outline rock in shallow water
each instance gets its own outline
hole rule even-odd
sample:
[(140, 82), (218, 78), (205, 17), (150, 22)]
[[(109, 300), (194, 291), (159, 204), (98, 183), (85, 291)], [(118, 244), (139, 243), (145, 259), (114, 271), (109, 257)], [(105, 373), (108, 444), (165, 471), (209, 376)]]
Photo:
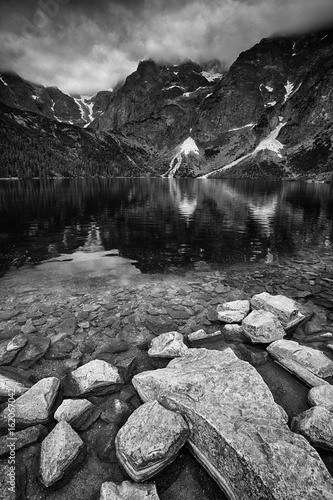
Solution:
[(76, 432), (71, 427), (66, 421), (60, 421), (50, 434), (46, 437), (41, 446), (40, 463), (40, 479), (46, 488), (56, 488), (66, 483), (71, 477), (71, 473), (81, 462), (83, 457), (85, 446), (83, 442)]
[(175, 459), (179, 451), (184, 444), (189, 434), (187, 425), (183, 418), (177, 413), (167, 410), (156, 401), (152, 401), (145, 404), (136, 410), (129, 418), (118, 434), (115, 442), (118, 459), (129, 476), (133, 479), (138, 482), (144, 481), (152, 477)]
[(182, 335), (176, 331), (172, 331), (161, 335), (155, 338), (151, 341), (151, 345), (148, 351), (148, 356), (152, 357), (173, 358), (183, 356), (187, 352), (188, 348), (184, 343)]
[(248, 364), (238, 359), (230, 349), (221, 352), (202, 349), (190, 349), (186, 356), (171, 361), (167, 368), (138, 374), (133, 378), (133, 383), (144, 401), (159, 400), (166, 408), (180, 412), (188, 423), (191, 431), (189, 444), (194, 454), (226, 493), (231, 500), (251, 500), (261, 498), (267, 500), (333, 500), (333, 481), (318, 454), (303, 437), (291, 432), (286, 424), (285, 419), (268, 388), (256, 370)]
[(8, 407), (1, 413), (0, 418), (1, 426), (5, 425), (13, 406), (15, 413), (15, 423), (17, 427), (22, 428), (32, 426), (38, 424), (43, 424), (48, 422), (51, 417), (51, 411), (59, 391), (60, 385), (60, 380), (54, 377), (50, 377), (39, 381), (26, 392), (16, 400), (12, 407)]
[(254, 310), (243, 320), (242, 325), (245, 336), (249, 338), (252, 343), (270, 343), (283, 338), (286, 334), (280, 322), (276, 316), (270, 312), (262, 310)]
[(117, 368), (110, 364), (104, 361), (96, 359), (80, 367), (72, 372), (66, 379), (64, 392), (66, 396), (77, 397), (91, 394), (98, 395), (107, 394), (118, 391), (123, 382), (121, 377)]
[(143, 485), (132, 483), (129, 481), (125, 481), (120, 484), (109, 482), (103, 483), (101, 488), (100, 495), (100, 500), (159, 500), (155, 484), (145, 484)]
[(319, 406), (324, 407), (329, 411), (333, 412), (333, 385), (323, 385), (321, 386), (313, 387), (308, 394), (308, 401), (311, 406)]
[(330, 411), (323, 407), (315, 406), (293, 418), (291, 425), (292, 431), (303, 435), (313, 446), (329, 450), (333, 450), (333, 415)]

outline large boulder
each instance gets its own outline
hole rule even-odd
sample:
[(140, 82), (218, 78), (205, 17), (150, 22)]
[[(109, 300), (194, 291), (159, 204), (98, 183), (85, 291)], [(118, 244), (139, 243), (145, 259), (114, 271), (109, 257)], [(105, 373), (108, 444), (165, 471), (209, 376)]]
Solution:
[(85, 446), (83, 442), (76, 432), (71, 427), (68, 423), (62, 420), (56, 426), (53, 430), (44, 440), (41, 444), (39, 478), (45, 487), (55, 489), (63, 485), (71, 479), (72, 473), (82, 461), (84, 454)]
[(187, 425), (182, 416), (163, 407), (156, 401), (151, 401), (138, 408), (129, 418), (117, 435), (115, 443), (117, 455), (121, 464), (129, 476), (137, 482), (142, 482), (152, 477), (175, 459), (179, 451), (184, 444), (189, 434), (189, 430)]
[(280, 322), (276, 316), (270, 312), (262, 310), (254, 310), (243, 320), (242, 324), (244, 335), (253, 343), (270, 343), (283, 338), (286, 334)]
[(51, 420), (52, 415), (51, 413), (60, 388), (60, 382), (58, 378), (50, 377), (41, 380), (34, 385), (11, 405), (7, 406), (0, 416), (0, 423), (3, 428), (10, 415), (14, 412), (15, 416), (15, 423), (17, 427), (22, 428), (46, 423)]
[(118, 369), (111, 364), (103, 360), (95, 359), (80, 367), (69, 374), (65, 382), (64, 395), (72, 397), (78, 397), (88, 395), (102, 395), (117, 392), (122, 385), (123, 381), (119, 373)]
[(283, 367), (284, 360), (290, 360), (296, 363), (318, 377), (325, 378), (333, 375), (333, 362), (322, 352), (316, 349), (302, 345), (297, 342), (283, 339), (275, 342), (268, 346), (267, 350), (271, 356), (279, 362)]
[(167, 408), (179, 412), (187, 422), (191, 431), (188, 443), (193, 453), (209, 472), (231, 500), (249, 500), (261, 498), (267, 500), (298, 500), (333, 499), (333, 481), (318, 454), (303, 437), (290, 431), (280, 407), (275, 403), (271, 393), (259, 374), (252, 366), (236, 357), (230, 348), (223, 351), (200, 349), (192, 349), (183, 357), (172, 360), (166, 368), (158, 370), (140, 373), (134, 377), (133, 383), (144, 402), (157, 400)]
[(272, 313), (276, 315), (281, 323), (285, 328), (289, 328), (303, 320), (305, 316), (300, 312), (297, 305), (294, 300), (282, 295), (276, 295), (274, 296), (266, 292), (262, 292), (262, 293), (255, 295), (251, 298), (251, 305), (252, 309), (260, 310), (264, 310)]
[(187, 352), (188, 348), (184, 343), (182, 335), (175, 331), (162, 334), (155, 338), (151, 342), (150, 348), (148, 351), (148, 356), (152, 357), (173, 358), (183, 356)]
[(293, 431), (303, 435), (313, 446), (329, 450), (333, 450), (333, 415), (330, 411), (323, 407), (316, 406), (303, 412), (296, 417), (294, 417), (291, 424), (291, 428)]
[(156, 489), (156, 485), (148, 483), (144, 484), (136, 484), (129, 481), (125, 481), (119, 485), (113, 482), (107, 482), (102, 484), (100, 494), (100, 500), (160, 500)]
[(312, 387), (308, 394), (308, 401), (311, 406), (319, 406), (323, 407), (332, 412), (333, 412), (333, 385), (320, 385), (322, 386)]
[(235, 300), (237, 301), (226, 302), (218, 305), (217, 308), (218, 320), (222, 322), (231, 324), (235, 323), (239, 323), (246, 317), (250, 310), (250, 302), (247, 300)]

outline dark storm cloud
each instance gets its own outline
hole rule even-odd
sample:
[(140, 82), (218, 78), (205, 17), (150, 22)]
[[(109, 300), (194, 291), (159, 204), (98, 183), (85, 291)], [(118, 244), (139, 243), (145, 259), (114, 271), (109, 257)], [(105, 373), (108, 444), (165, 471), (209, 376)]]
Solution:
[(175, 61), (187, 58), (199, 61), (216, 58), (231, 64), (240, 52), (250, 47), (263, 37), (279, 31), (309, 29), (333, 18), (332, 0), (232, 0), (35, 0), (0, 0), (0, 68), (14, 70), (26, 78), (48, 85), (56, 85), (68, 92), (89, 93), (113, 86), (135, 69), (139, 60), (148, 57), (161, 61)]

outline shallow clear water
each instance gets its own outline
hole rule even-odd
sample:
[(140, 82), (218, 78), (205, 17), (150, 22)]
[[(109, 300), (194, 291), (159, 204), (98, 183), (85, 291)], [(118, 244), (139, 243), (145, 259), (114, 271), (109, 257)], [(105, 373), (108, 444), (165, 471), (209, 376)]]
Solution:
[(34, 262), (82, 249), (90, 252), (118, 249), (121, 255), (138, 261), (137, 266), (144, 272), (166, 270), (172, 266), (185, 267), (201, 260), (214, 264), (227, 265), (235, 263), (270, 262), (302, 249), (321, 247), (330, 248), (333, 244), (333, 185), (321, 184), (257, 181), (174, 179), (140, 179), (86, 179), (38, 181), (0, 181), (0, 266), (3, 272), (12, 264), (19, 265), (26, 261)]

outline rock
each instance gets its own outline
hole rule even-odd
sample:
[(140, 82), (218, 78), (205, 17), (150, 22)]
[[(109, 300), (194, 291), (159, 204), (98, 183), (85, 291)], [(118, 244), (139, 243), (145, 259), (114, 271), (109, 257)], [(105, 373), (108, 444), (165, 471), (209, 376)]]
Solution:
[(89, 401), (85, 399), (80, 399), (78, 400), (64, 400), (60, 406), (59, 406), (54, 415), (55, 420), (59, 421), (64, 420), (71, 425), (72, 428), (76, 430), (81, 431), (88, 429), (92, 424), (92, 423), (96, 421), (102, 411)]
[(12, 407), (6, 407), (0, 416), (0, 421), (1, 425), (5, 424), (9, 417), (10, 412), (14, 407), (15, 415), (15, 423), (18, 428), (23, 428), (39, 424), (47, 423), (51, 418), (51, 412), (60, 388), (60, 382), (58, 378), (50, 377), (41, 380), (34, 385), (29, 389), (13, 403)]
[(123, 382), (120, 376), (118, 369), (109, 363), (96, 359), (78, 368), (66, 377), (64, 392), (65, 396), (77, 397), (91, 394), (96, 395), (102, 395), (112, 393), (118, 391)]
[(257, 295), (254, 295), (251, 299), (251, 303), (252, 309), (268, 311), (276, 315), (279, 320), (285, 328), (290, 328), (296, 324), (304, 319), (304, 315), (300, 314), (297, 304), (292, 300), (285, 296), (281, 295), (276, 295), (274, 296), (266, 292), (264, 292)]
[(203, 329), (200, 329), (196, 331), (189, 334), (188, 337), (189, 342), (198, 341), (205, 339), (208, 335)]
[(124, 356), (126, 357), (122, 357), (119, 359), (115, 360), (114, 364), (118, 370), (122, 380), (123, 380), (125, 384), (129, 383), (136, 372), (138, 368), (138, 361), (136, 357), (129, 355)]
[(11, 363), (17, 354), (26, 344), (28, 340), (28, 337), (21, 334), (19, 334), (9, 341), (2, 342), (0, 346), (0, 365), (5, 365)]
[(98, 456), (100, 460), (112, 463), (117, 463), (118, 461), (116, 454), (115, 443), (115, 439), (119, 429), (118, 425), (114, 422), (100, 429), (95, 439), (94, 447)]
[(251, 365), (255, 366), (259, 366), (266, 363), (269, 359), (269, 355), (268, 354), (265, 350), (261, 350), (257, 348), (247, 345), (242, 344), (238, 346), (237, 347), (241, 354), (242, 358), (249, 362)]
[(103, 343), (102, 347), (97, 350), (96, 352), (97, 354), (104, 353), (119, 353), (127, 351), (129, 348), (129, 344), (124, 341), (114, 339), (110, 339)]
[(294, 341), (282, 339), (284, 340), (279, 340), (271, 344), (267, 349), (270, 355), (279, 362), (283, 367), (283, 362), (285, 359), (293, 361), (309, 371), (318, 377), (325, 378), (333, 375), (333, 362), (322, 352), (316, 349), (306, 346), (301, 345)]
[(36, 332), (37, 330), (32, 321), (32, 319), (28, 319), (24, 325), (23, 325), (21, 329), (22, 333), (26, 335), (30, 335), (32, 333)]
[(10, 451), (13, 450), (17, 451), (23, 448), (31, 445), (43, 438), (47, 435), (47, 429), (43, 425), (39, 425), (9, 434), (0, 438), (0, 458), (4, 457), (10, 454)]
[(145, 481), (155, 475), (174, 460), (182, 446), (184, 445), (189, 433), (187, 425), (183, 418), (177, 413), (167, 410), (156, 401), (152, 401), (145, 404), (136, 410), (129, 418), (117, 435), (115, 443), (116, 447), (117, 456), (122, 466), (128, 475), (137, 482)]
[(62, 420), (56, 426), (50, 434), (43, 441), (41, 447), (40, 462), (39, 477), (41, 481), (46, 488), (56, 488), (65, 484), (71, 479), (71, 474), (81, 462), (83, 458), (85, 447), (84, 443), (75, 431), (71, 427), (68, 423)]
[(70, 357), (70, 353), (75, 349), (76, 344), (69, 339), (65, 338), (52, 344), (50, 348), (45, 355), (45, 359), (65, 359)]
[(221, 340), (224, 340), (224, 336), (222, 332), (219, 330), (211, 334), (208, 334), (202, 329), (188, 335), (188, 342), (189, 340), (191, 346), (194, 347), (200, 346), (204, 346), (208, 343)]
[(70, 337), (74, 335), (76, 327), (76, 319), (73, 317), (64, 320), (58, 325), (55, 328), (57, 334), (62, 334), (67, 337)]
[(165, 369), (140, 373), (133, 378), (133, 384), (144, 401), (158, 400), (168, 409), (179, 412), (188, 423), (191, 432), (188, 442), (191, 450), (212, 476), (230, 499), (300, 500), (322, 498), (333, 499), (333, 481), (320, 457), (304, 438), (290, 431), (285, 421), (285, 417), (276, 404), (270, 391), (258, 373), (251, 365), (238, 359), (230, 348), (222, 352), (199, 349), (190, 349), (184, 357), (172, 360)]
[(175, 331), (162, 334), (151, 341), (151, 345), (148, 351), (148, 356), (152, 357), (173, 358), (183, 356), (187, 352), (188, 348), (184, 343), (182, 335)]
[(322, 385), (315, 387), (311, 388), (308, 394), (308, 401), (311, 406), (318, 406), (323, 407), (332, 412), (333, 412), (333, 385)]
[(243, 327), (242, 325), (232, 324), (227, 324), (223, 326), (222, 332), (226, 341), (229, 342), (248, 342), (248, 338), (244, 333)]
[(116, 398), (111, 401), (103, 411), (101, 415), (101, 420), (107, 423), (115, 422), (120, 428), (124, 425), (133, 411), (129, 404)]
[(9, 397), (9, 393), (13, 393), (14, 398), (21, 396), (28, 391), (31, 386), (26, 380), (16, 380), (8, 376), (4, 375), (0, 373), (0, 402), (7, 401)]
[(237, 300), (228, 302), (218, 305), (217, 310), (218, 316), (218, 320), (227, 323), (239, 323), (246, 317), (250, 310), (250, 302), (247, 300)]
[(292, 419), (291, 427), (292, 431), (303, 435), (313, 446), (329, 450), (333, 450), (333, 415), (328, 409), (319, 406), (315, 406), (297, 416)]
[(30, 335), (27, 343), (23, 349), (18, 355), (14, 361), (13, 365), (24, 369), (28, 368), (37, 362), (47, 351), (50, 345), (50, 339), (43, 337), (41, 337)]
[(133, 483), (129, 481), (125, 481), (120, 484), (109, 482), (103, 483), (101, 488), (100, 495), (100, 500), (159, 500), (155, 484), (151, 484), (147, 483), (143, 485)]
[(158, 335), (172, 331), (174, 331), (177, 327), (176, 323), (174, 323), (171, 319), (166, 316), (161, 316), (156, 317), (150, 316), (149, 316), (146, 321), (147, 328), (156, 335)]
[(254, 310), (243, 320), (242, 324), (244, 335), (250, 339), (252, 343), (270, 343), (283, 338), (286, 334), (280, 322), (273, 313), (262, 310)]

